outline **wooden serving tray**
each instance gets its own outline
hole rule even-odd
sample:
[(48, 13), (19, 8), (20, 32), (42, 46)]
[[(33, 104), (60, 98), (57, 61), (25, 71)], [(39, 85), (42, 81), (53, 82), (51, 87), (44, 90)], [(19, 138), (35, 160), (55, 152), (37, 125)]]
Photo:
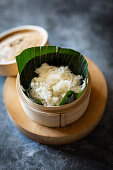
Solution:
[(91, 77), (91, 84), (92, 82), (91, 89), (91, 95), (89, 105), (84, 115), (77, 121), (65, 127), (59, 128), (54, 128), (43, 126), (33, 121), (27, 116), (23, 110), (19, 101), (19, 100), (16, 89), (16, 78), (14, 77), (8, 77), (6, 80), (4, 88), (4, 101), (8, 112), (10, 117), (16, 126), (23, 134), (32, 139), (38, 142), (46, 144), (54, 145), (58, 145), (70, 143), (78, 140), (84, 137), (90, 133), (96, 126), (99, 122), (103, 114), (106, 103), (107, 97), (107, 87), (106, 82), (102, 73), (96, 65), (89, 59), (87, 59), (88, 63), (88, 66)]

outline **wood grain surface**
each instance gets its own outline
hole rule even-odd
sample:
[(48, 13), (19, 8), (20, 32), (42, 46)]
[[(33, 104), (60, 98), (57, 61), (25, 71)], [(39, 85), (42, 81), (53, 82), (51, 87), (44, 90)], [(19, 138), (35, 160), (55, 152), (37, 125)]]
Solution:
[(91, 86), (91, 93), (89, 105), (84, 115), (77, 121), (65, 127), (59, 128), (52, 128), (40, 125), (41, 124), (36, 123), (29, 118), (25, 113), (22, 108), (16, 91), (16, 77), (8, 77), (6, 80), (4, 88), (4, 101), (8, 112), (10, 117), (19, 130), (25, 135), (30, 138), (38, 142), (46, 144), (54, 145), (58, 145), (70, 143), (80, 139), (84, 137), (90, 133), (96, 126), (99, 122), (103, 114), (106, 103), (107, 97), (107, 87), (106, 82), (103, 75), (97, 66), (89, 59), (87, 59), (88, 63), (89, 73), (90, 71), (92, 85)]

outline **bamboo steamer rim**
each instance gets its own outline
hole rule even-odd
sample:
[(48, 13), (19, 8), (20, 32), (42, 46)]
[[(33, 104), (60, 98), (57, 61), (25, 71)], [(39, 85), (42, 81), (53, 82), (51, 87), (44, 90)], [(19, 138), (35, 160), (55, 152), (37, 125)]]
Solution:
[(59, 106), (45, 106), (37, 104), (32, 101), (25, 95), (20, 86), (19, 72), (16, 79), (16, 87), (18, 95), (22, 100), (25, 104), (31, 106), (31, 109), (36, 110), (38, 109), (39, 110), (42, 112), (42, 111), (53, 112), (54, 110), (58, 112), (56, 113), (61, 113), (61, 112), (63, 113), (66, 109), (70, 109), (71, 106), (71, 109), (76, 106), (76, 107), (82, 103), (87, 97), (89, 94), (91, 90), (91, 79), (89, 71), (88, 74), (88, 82), (85, 90), (83, 94), (76, 100), (68, 104), (63, 105)]

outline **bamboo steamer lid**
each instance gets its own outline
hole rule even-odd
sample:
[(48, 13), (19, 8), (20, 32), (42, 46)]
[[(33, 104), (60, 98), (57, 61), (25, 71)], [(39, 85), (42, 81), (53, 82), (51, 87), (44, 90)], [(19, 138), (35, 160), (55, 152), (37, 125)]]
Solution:
[(16, 27), (0, 34), (0, 50), (1, 48), (0, 57), (0, 75), (5, 76), (16, 76), (18, 72), (15, 56), (22, 52), (25, 48), (28, 48), (34, 46), (39, 46), (48, 45), (48, 34), (46, 30), (41, 27), (37, 26), (30, 25), (26, 25), (24, 26)]

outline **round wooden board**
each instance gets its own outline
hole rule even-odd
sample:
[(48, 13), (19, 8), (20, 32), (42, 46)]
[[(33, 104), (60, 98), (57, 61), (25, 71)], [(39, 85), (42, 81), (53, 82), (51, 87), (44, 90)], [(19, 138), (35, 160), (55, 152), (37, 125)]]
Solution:
[(91, 80), (92, 84), (91, 91), (91, 95), (89, 105), (85, 113), (78, 121), (63, 128), (51, 128), (43, 126), (34, 122), (26, 115), (21, 106), (16, 90), (16, 78), (14, 77), (8, 77), (6, 80), (4, 88), (4, 101), (9, 115), (15, 124), (18, 129), (25, 135), (30, 138), (38, 142), (46, 144), (54, 145), (58, 145), (70, 143), (78, 140), (84, 137), (90, 133), (96, 126), (99, 122), (103, 114), (106, 103), (107, 97), (107, 87), (106, 82), (103, 75), (97, 66), (89, 59), (88, 60), (87, 58), (89, 71), (91, 75)]

